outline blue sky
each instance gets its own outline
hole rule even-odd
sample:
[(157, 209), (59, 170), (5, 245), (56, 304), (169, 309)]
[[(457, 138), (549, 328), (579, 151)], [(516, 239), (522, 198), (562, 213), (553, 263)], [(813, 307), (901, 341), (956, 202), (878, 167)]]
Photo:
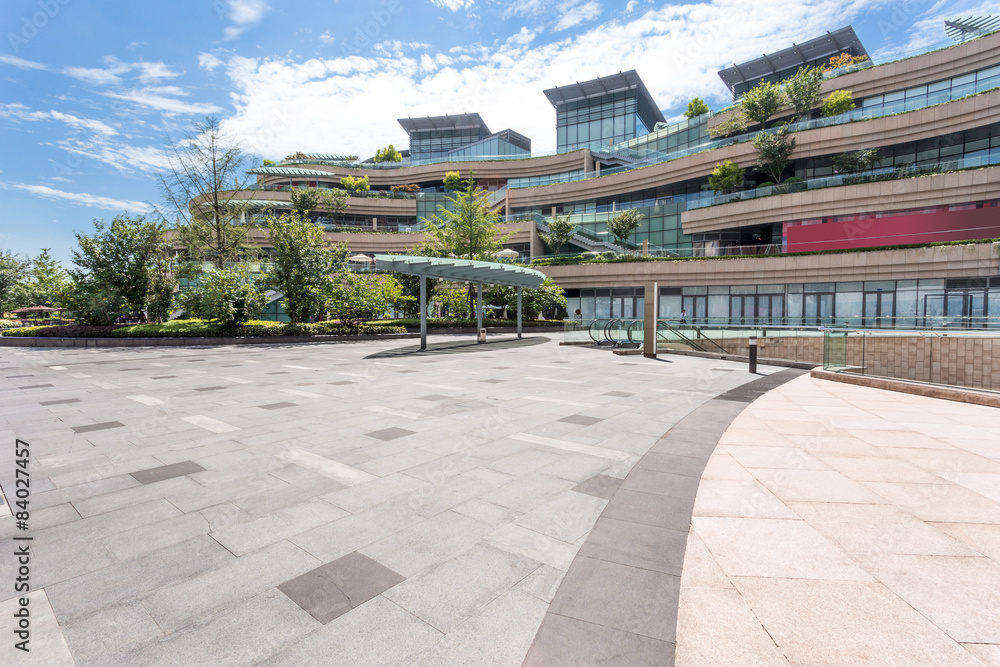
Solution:
[(298, 150), (353, 153), (366, 157), (388, 142), (405, 148), (407, 138), (395, 118), (478, 111), (494, 132), (508, 127), (532, 137), (535, 153), (555, 150), (554, 111), (541, 92), (545, 88), (635, 68), (669, 119), (677, 116), (692, 96), (702, 96), (713, 109), (727, 105), (727, 92), (716, 73), (720, 69), (851, 23), (876, 59), (946, 44), (941, 18), (966, 11), (1000, 11), (1000, 1), (834, 0), (716, 0), (675, 4), (650, 0), (377, 0), (373, 1), (177, 0), (169, 4), (114, 0), (3, 0), (0, 10), (0, 249), (32, 256), (43, 246), (65, 261), (75, 243), (72, 231), (90, 231), (92, 218), (110, 218), (120, 212), (142, 213), (160, 201), (155, 178), (167, 165), (163, 148), (166, 137), (178, 137), (206, 114), (217, 114), (227, 132), (254, 155), (275, 160)]

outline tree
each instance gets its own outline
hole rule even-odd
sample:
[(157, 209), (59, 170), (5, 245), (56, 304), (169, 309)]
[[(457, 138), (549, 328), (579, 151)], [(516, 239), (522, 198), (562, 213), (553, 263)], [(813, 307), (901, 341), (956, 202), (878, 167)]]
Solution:
[(686, 111), (684, 114), (686, 118), (690, 119), (709, 112), (709, 108), (705, 102), (696, 96), (689, 103)]
[(856, 151), (843, 153), (833, 156), (832, 160), (832, 164), (836, 172), (841, 173), (860, 171), (866, 170), (874, 164), (878, 162), (880, 158), (880, 148), (866, 148)]
[(558, 255), (560, 249), (570, 241), (575, 233), (576, 225), (571, 222), (569, 216), (556, 216), (548, 225), (549, 233), (539, 233), (544, 242), (554, 254)]
[(402, 162), (402, 154), (394, 148), (393, 144), (389, 144), (388, 146), (377, 150), (373, 159), (373, 162), (377, 163), (386, 162)]
[(202, 275), (197, 286), (186, 291), (181, 298), (181, 303), (188, 313), (202, 319), (218, 323), (226, 327), (235, 327), (257, 317), (266, 306), (269, 300), (260, 279), (252, 279), (247, 265), (238, 265), (220, 269), (210, 270)]
[(267, 237), (274, 250), (272, 262), (264, 283), (267, 287), (279, 291), (283, 296), (282, 304), (292, 323), (296, 324), (321, 314), (333, 286), (336, 274), (344, 270), (347, 254), (345, 247), (333, 245), (324, 239), (322, 227), (298, 215), (283, 215), (279, 217), (267, 216)]
[(460, 258), (490, 261), (501, 248), (508, 235), (498, 239), (499, 230), (498, 225), (499, 213), (491, 210), (489, 202), (489, 192), (477, 187), (472, 177), (464, 181), (464, 190), (456, 191), (452, 199), (453, 211), (440, 204), (437, 213), (427, 220), (427, 233), (434, 251), (444, 255), (453, 255)]
[(246, 167), (251, 158), (234, 139), (223, 133), (218, 118), (208, 116), (203, 123), (196, 123), (181, 141), (167, 141), (168, 171), (158, 177), (161, 194), (172, 215), (177, 220), (176, 229), (179, 242), (193, 261), (210, 261), (218, 268), (254, 256), (256, 252), (249, 240), (250, 225), (246, 223), (246, 214), (251, 211), (246, 190), (256, 191), (256, 177), (246, 175)]
[(753, 144), (757, 152), (757, 168), (769, 176), (774, 183), (780, 183), (782, 175), (790, 163), (790, 157), (796, 146), (796, 140), (785, 127), (773, 132), (763, 132), (754, 137)]
[(740, 102), (741, 109), (750, 121), (763, 125), (785, 104), (784, 95), (779, 85), (771, 82), (762, 81), (745, 93)]
[(639, 228), (643, 215), (636, 209), (629, 209), (619, 213), (608, 220), (607, 224), (609, 233), (615, 240), (617, 244), (623, 248), (627, 248), (628, 240), (635, 230)]
[(784, 93), (788, 102), (795, 110), (796, 120), (807, 116), (819, 101), (823, 79), (823, 70), (819, 67), (802, 67), (795, 74), (784, 82)]
[(271, 160), (267, 159), (264, 159), (261, 166), (266, 167), (275, 166), (275, 162)]
[(345, 190), (333, 189), (302, 188), (294, 190), (290, 193), (290, 200), (293, 215), (298, 215), (304, 218), (311, 218), (313, 212), (319, 209), (326, 211), (330, 216), (336, 219), (348, 208), (349, 193)]
[(465, 182), (461, 179), (460, 172), (456, 171), (450, 171), (445, 174), (443, 181), (443, 185), (446, 190), (455, 191), (463, 190), (466, 186)]
[(824, 102), (822, 106), (822, 113), (824, 117), (829, 117), (838, 115), (853, 110), (855, 107), (852, 97), (851, 91), (842, 90), (838, 90), (831, 93), (829, 97)]
[[(541, 312), (552, 312), (567, 305), (567, 300), (563, 289), (556, 284), (552, 278), (546, 278), (538, 288), (522, 288), (522, 314), (524, 319), (536, 319)], [(493, 285), (488, 290), (485, 297), (491, 305), (499, 306), (504, 309), (504, 314), (509, 317), (516, 317), (517, 309), (517, 294), (515, 286)]]
[(744, 170), (730, 160), (725, 160), (722, 164), (717, 164), (715, 168), (709, 176), (709, 183), (714, 192), (726, 194), (732, 192), (744, 182)]
[(411, 193), (415, 193), (420, 190), (420, 186), (418, 184), (414, 184), (399, 184), (390, 186), (390, 191), (396, 193), (400, 192)]
[(731, 112), (728, 118), (714, 127), (708, 129), (709, 135), (713, 138), (717, 138), (744, 133), (749, 125), (749, 120), (742, 109), (737, 108)]
[(0, 315), (12, 308), (21, 307), (21, 304), (14, 302), (18, 287), (29, 275), (31, 265), (30, 261), (8, 251), (0, 251)]
[(352, 324), (383, 317), (392, 306), (413, 298), (403, 293), (403, 288), (393, 275), (365, 275), (346, 271), (340, 280), (333, 281), (328, 297), (327, 306), (333, 319)]
[(349, 191), (356, 192), (366, 192), (370, 190), (369, 180), (367, 175), (359, 177), (347, 176), (341, 178), (340, 183), (343, 188)]
[[(143, 215), (133, 217), (123, 214), (115, 217), (109, 225), (101, 220), (94, 220), (95, 232), (91, 235), (75, 232), (78, 248), (71, 252), (75, 268), (68, 272), (74, 284), (69, 290), (71, 300), (78, 305), (94, 303), (95, 299), (106, 298), (123, 303), (126, 313), (136, 317), (141, 321), (158, 320), (168, 315), (172, 303), (173, 279), (169, 257), (170, 245), (165, 239), (165, 226), (160, 222), (146, 219)], [(120, 308), (94, 309), (97, 319), (109, 317)]]

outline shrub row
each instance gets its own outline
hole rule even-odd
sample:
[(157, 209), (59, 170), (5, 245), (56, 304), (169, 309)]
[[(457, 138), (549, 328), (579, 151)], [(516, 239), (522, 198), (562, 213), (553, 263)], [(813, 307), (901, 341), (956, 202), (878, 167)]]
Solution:
[[(454, 327), (459, 328), (476, 327), (477, 321), (472, 318), (427, 318), (428, 328), (447, 328)], [(370, 324), (387, 325), (392, 324), (405, 327), (420, 327), (420, 318), (408, 318), (404, 319), (383, 320), (374, 322)], [(504, 319), (484, 318), (484, 327), (517, 327), (517, 321)], [(522, 326), (549, 326), (560, 327), (564, 325), (564, 320), (525, 320)]]
[(175, 337), (220, 337), (224, 336), (239, 337), (337, 335), (343, 336), (405, 333), (405, 328), (399, 325), (374, 323), (348, 324), (337, 322), (323, 322), (297, 325), (258, 321), (228, 329), (220, 325), (198, 320), (180, 320), (161, 324), (146, 324), (126, 326), (50, 326), (28, 327), (5, 331), (3, 336), (32, 337), (113, 337), (136, 338)]

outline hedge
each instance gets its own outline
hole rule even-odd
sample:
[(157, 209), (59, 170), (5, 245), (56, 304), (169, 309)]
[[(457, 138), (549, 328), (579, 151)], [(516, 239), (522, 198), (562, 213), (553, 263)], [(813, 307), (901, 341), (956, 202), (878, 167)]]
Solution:
[(146, 324), (126, 326), (43, 326), (22, 328), (3, 332), (3, 336), (34, 337), (114, 337), (137, 338), (176, 337), (220, 337), (224, 336), (241, 337), (335, 335), (341, 336), (406, 333), (404, 326), (378, 323), (349, 324), (338, 322), (323, 322), (297, 325), (263, 321), (254, 321), (241, 326), (228, 329), (220, 325), (200, 320), (176, 320), (162, 324)]

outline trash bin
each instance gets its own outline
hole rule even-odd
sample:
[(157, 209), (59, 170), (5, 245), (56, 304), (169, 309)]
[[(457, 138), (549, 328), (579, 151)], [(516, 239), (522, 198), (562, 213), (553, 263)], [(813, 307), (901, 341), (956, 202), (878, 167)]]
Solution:
[(487, 329), (483, 328), (479, 330), (478, 339), (478, 343), (485, 343), (486, 341), (486, 330)]

